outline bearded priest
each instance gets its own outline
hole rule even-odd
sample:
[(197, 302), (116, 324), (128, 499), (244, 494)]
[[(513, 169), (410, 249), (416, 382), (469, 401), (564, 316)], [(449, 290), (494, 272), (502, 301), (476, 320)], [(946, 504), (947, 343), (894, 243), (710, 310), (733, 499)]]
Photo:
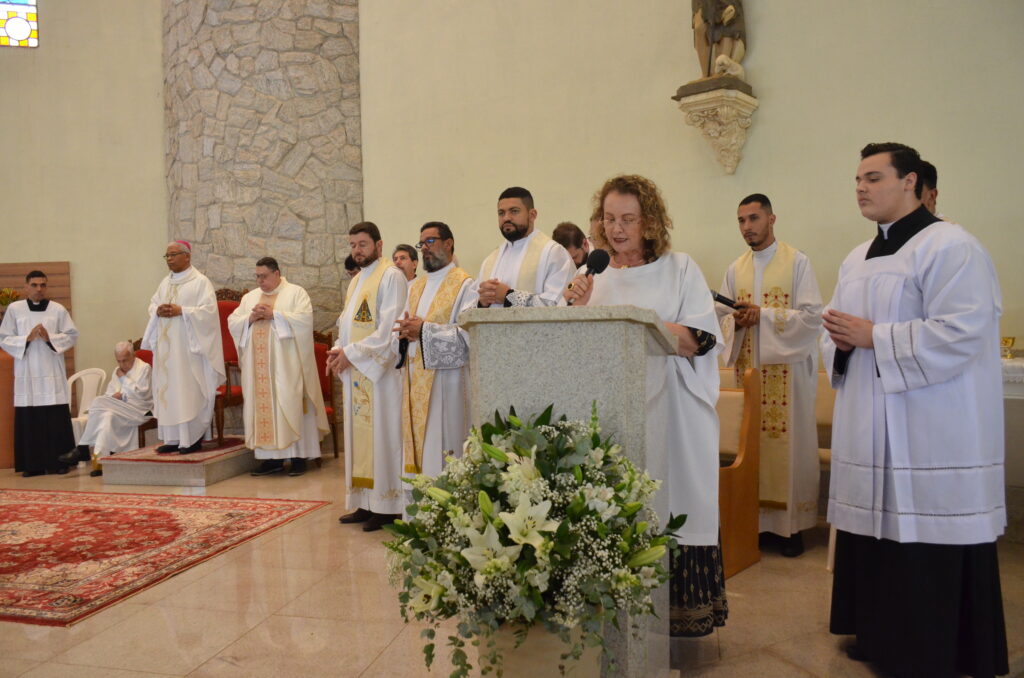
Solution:
[(344, 309), (338, 321), (338, 339), (328, 356), (327, 371), (341, 376), (344, 399), (344, 427), (347, 494), (346, 506), (355, 511), (340, 518), (343, 524), (363, 523), (363, 531), (375, 531), (392, 522), (402, 512), (404, 496), (401, 486), (402, 441), (401, 434), (401, 413), (402, 391), (399, 371), (395, 369), (397, 358), (397, 342), (393, 340), (392, 330), (405, 305), (408, 287), (404, 274), (388, 260), (382, 258), (383, 245), (378, 227), (371, 222), (362, 222), (350, 228), (349, 241), (352, 257), (361, 270), (348, 286)]
[(422, 251), (423, 266), (428, 275), (419, 277), (411, 286), (406, 311), (393, 329), (400, 339), (400, 346), (407, 346), (402, 359), (402, 423), (404, 456), (403, 469), (406, 474), (438, 475), (443, 469), (443, 458), (446, 451), (460, 452), (469, 430), (466, 397), (467, 389), (466, 380), (469, 354), (467, 333), (457, 325), (457, 318), (462, 311), (477, 307), (478, 298), (472, 277), (453, 263), (455, 243), (454, 236), (449, 226), (441, 222), (428, 222), (421, 227), (420, 239), (416, 246)]
[(163, 444), (156, 451), (165, 454), (177, 453), (186, 454), (199, 451), (210, 429), (217, 389), (226, 379), (218, 309), (214, 289), (210, 280), (191, 265), (191, 244), (181, 240), (168, 243), (164, 257), (170, 272), (160, 284), (149, 305), (149, 321), (140, 346), (153, 352), (153, 375), (154, 413), (158, 421), (158, 435)]

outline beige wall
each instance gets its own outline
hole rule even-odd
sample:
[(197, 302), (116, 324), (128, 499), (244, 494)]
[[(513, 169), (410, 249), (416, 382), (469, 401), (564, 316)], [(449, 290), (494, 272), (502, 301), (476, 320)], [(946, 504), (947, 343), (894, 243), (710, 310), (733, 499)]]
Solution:
[(939, 168), (940, 210), (971, 229), (992, 252), (1004, 291), (1004, 333), (1024, 336), (1024, 268), (1021, 264), (1020, 174), (1024, 143), (1018, 129), (1024, 104), (1024, 60), (1015, 48), (1024, 25), (1024, 3), (1013, 0), (893, 0), (746, 1), (749, 48), (745, 65), (760, 104), (736, 175), (725, 175), (697, 131), (686, 126), (670, 95), (698, 74), (687, 1), (651, 0), (631, 4), (605, 0), (433, 0), (428, 3), (375, 0), (361, 5), (365, 215), (382, 226), (388, 251), (398, 241), (413, 242), (423, 221), (440, 219), (454, 227), (461, 263), (475, 275), (484, 256), (498, 241), (494, 207), (498, 193), (508, 185), (524, 185), (534, 192), (544, 231), (567, 218), (586, 228), (592, 194), (607, 177), (620, 172), (644, 173), (659, 183), (676, 223), (673, 245), (695, 256), (713, 288), (718, 286), (726, 267), (744, 248), (735, 225), (735, 205), (746, 193), (766, 192), (779, 213), (777, 233), (811, 256), (825, 299), (830, 298), (839, 262), (854, 245), (873, 236), (874, 226), (860, 216), (852, 190), (859, 149), (869, 141), (898, 140), (916, 147)]
[(40, 47), (34, 49), (0, 48), (0, 90), (3, 94), (3, 160), (0, 164), (0, 261), (68, 260), (71, 264), (74, 317), (81, 334), (76, 359), (77, 368), (100, 366), (109, 372), (113, 364), (112, 348), (115, 341), (143, 334), (149, 297), (166, 269), (158, 258), (166, 241), (166, 195), (163, 172), (163, 103), (161, 53), (161, 12), (159, 0), (47, 0), (39, 4)]

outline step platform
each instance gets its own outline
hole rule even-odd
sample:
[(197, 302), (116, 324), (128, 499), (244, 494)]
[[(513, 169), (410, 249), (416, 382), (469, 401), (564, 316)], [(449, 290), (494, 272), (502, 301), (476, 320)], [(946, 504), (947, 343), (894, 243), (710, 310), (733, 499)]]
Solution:
[(111, 485), (145, 485), (205, 487), (234, 476), (250, 472), (257, 466), (253, 451), (245, 447), (242, 438), (226, 438), (222, 446), (212, 442), (204, 443), (204, 450), (186, 455), (175, 454), (157, 454), (155, 445), (107, 457), (102, 461), (103, 483)]

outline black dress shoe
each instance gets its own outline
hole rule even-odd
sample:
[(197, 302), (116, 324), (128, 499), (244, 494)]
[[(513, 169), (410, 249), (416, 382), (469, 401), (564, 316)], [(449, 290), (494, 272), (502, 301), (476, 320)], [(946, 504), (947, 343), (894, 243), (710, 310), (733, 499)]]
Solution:
[(59, 456), (58, 459), (61, 463), (72, 467), (81, 461), (89, 461), (91, 458), (88, 445), (80, 445), (66, 453)]
[(370, 532), (380, 530), (383, 526), (391, 524), (401, 516), (398, 514), (382, 514), (374, 513), (370, 519), (363, 525), (362, 530), (365, 532)]
[(45, 471), (26, 471), (22, 473), (22, 477), (26, 478), (38, 476), (45, 475)]
[(781, 549), (781, 553), (784, 557), (791, 558), (797, 557), (804, 553), (804, 545), (801, 533), (797, 532), (792, 535), (787, 539), (782, 540), (784, 543)]
[(845, 647), (844, 650), (848, 658), (852, 660), (865, 663), (870, 661), (869, 657), (862, 651), (856, 643), (851, 643)]
[(200, 440), (195, 443), (185, 448), (179, 448), (179, 454), (183, 455), (202, 451), (203, 440)]
[(264, 460), (258, 468), (251, 472), (251, 476), (264, 476), (280, 472), (284, 470), (283, 462), (280, 460)]
[(160, 446), (156, 449), (156, 453), (161, 454), (170, 454), (178, 452), (180, 448), (178, 444), (165, 444)]
[(67, 466), (61, 466), (61, 467), (57, 469), (54, 473), (59, 475), (63, 475), (69, 473), (71, 467)]
[(343, 524), (350, 524), (366, 522), (373, 517), (373, 513), (367, 510), (359, 508), (354, 512), (340, 517), (339, 522)]
[(306, 472), (307, 468), (306, 460), (303, 458), (293, 458), (291, 461), (291, 467), (288, 473), (289, 476), (301, 476)]
[(90, 472), (90, 477), (98, 477), (103, 475), (103, 473), (101, 469), (95, 469)]

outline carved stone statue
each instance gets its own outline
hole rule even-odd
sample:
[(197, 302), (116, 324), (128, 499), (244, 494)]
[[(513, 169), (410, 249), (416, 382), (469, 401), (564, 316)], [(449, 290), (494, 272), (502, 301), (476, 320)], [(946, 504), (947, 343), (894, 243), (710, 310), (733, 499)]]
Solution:
[(745, 78), (744, 70), (740, 64), (745, 54), (745, 24), (742, 0), (692, 0), (694, 44), (702, 70), (702, 77), (706, 78), (715, 75), (730, 75), (741, 79)]

